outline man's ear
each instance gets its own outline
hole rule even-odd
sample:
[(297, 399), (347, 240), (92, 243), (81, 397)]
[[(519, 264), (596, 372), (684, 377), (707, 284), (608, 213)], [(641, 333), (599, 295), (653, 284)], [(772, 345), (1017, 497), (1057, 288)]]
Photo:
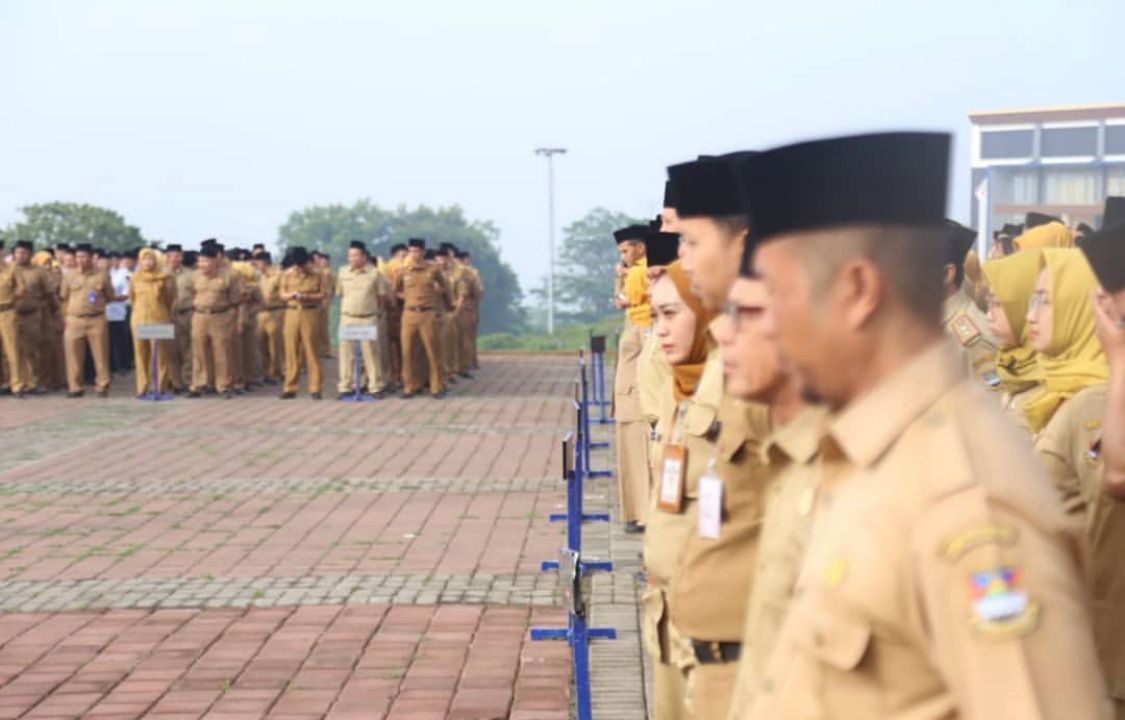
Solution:
[(946, 287), (952, 287), (955, 283), (957, 273), (957, 269), (955, 265), (951, 263), (947, 263), (943, 268), (943, 285)]
[(834, 302), (839, 310), (838, 314), (848, 330), (860, 330), (869, 324), (883, 300), (887, 287), (881, 271), (870, 259), (858, 256), (845, 261), (841, 266), (836, 275), (833, 291)]

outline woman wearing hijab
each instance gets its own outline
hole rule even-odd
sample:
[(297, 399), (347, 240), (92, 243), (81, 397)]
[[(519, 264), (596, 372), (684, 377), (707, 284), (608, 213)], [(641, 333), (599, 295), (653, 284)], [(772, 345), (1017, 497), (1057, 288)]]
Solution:
[(1015, 238), (1013, 242), (1014, 251), (1053, 248), (1071, 248), (1075, 247), (1073, 235), (1067, 227), (1058, 221), (1054, 221), (1030, 228)]
[[(152, 341), (137, 339), (136, 327), (140, 325), (172, 323), (171, 311), (175, 298), (175, 286), (173, 277), (163, 271), (157, 251), (145, 247), (139, 252), (137, 269), (132, 275), (129, 282), (128, 297), (132, 309), (131, 322), (135, 362), (135, 373), (138, 398), (152, 389), (151, 366), (152, 362)], [(161, 393), (168, 391), (171, 385), (170, 364), (172, 341), (159, 340), (158, 389)]]
[(1099, 285), (1084, 255), (1078, 249), (1050, 249), (1041, 251), (1040, 272), (1027, 317), (1032, 346), (1038, 351), (1044, 388), (1023, 406), (1032, 432), (1036, 433), (1035, 446), (1062, 494), (1068, 511), (1083, 514), (1095, 637), (1109, 694), (1114, 699), (1117, 718), (1125, 718), (1125, 589), (1120, 557), (1125, 553), (1125, 509), (1105, 491), (1097, 445), (1107, 398), (1108, 364), (1095, 330), (1095, 317), (1091, 297)]
[(1023, 413), (1023, 405), (1035, 392), (1039, 385), (1040, 372), (1035, 350), (1031, 345), (1026, 321), (1029, 301), (1036, 287), (1039, 271), (1040, 254), (1033, 251), (1024, 251), (984, 263), (983, 270), (987, 299), (987, 316), (990, 330), (997, 339), (1000, 347), (996, 360), (996, 369), (999, 380), (998, 390), (1002, 393), (1003, 405), (1017, 423), (1026, 430), (1028, 425)]
[(685, 686), (679, 665), (692, 652), (687, 640), (679, 635), (668, 621), (667, 596), (689, 534), (697, 529), (698, 481), (712, 456), (716, 439), (715, 428), (716, 408), (696, 401), (721, 392), (721, 364), (711, 364), (718, 372), (703, 373), (712, 346), (707, 329), (714, 317), (691, 291), (690, 282), (679, 261), (669, 264), (666, 270), (650, 287), (656, 342), (667, 358), (673, 372), (660, 394), (661, 407), (651, 451), (654, 485), (647, 517), (644, 556), (649, 584), (643, 599), (645, 644), (654, 660), (654, 716), (662, 720), (690, 717), (684, 706)]

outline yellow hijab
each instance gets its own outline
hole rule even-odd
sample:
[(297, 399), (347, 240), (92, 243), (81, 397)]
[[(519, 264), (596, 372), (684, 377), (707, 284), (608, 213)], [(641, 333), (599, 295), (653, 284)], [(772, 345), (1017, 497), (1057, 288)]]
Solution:
[(1075, 247), (1073, 235), (1067, 227), (1060, 222), (1054, 221), (1028, 230), (1014, 239), (1013, 246), (1016, 250), (1055, 248), (1071, 248)]
[(1099, 284), (1083, 253), (1077, 249), (1052, 248), (1039, 251), (1039, 269), (1047, 268), (1052, 317), (1052, 335), (1049, 355), (1039, 354), (1037, 360), (1042, 376), (1042, 391), (1024, 405), (1023, 411), (1033, 433), (1044, 428), (1060, 405), (1083, 388), (1108, 382), (1108, 364), (1095, 330), (1095, 321), (1090, 296)]
[(678, 403), (693, 395), (698, 385), (710, 346), (708, 327), (717, 314), (705, 309), (701, 301), (691, 290), (690, 281), (678, 260), (667, 266), (666, 273), (673, 282), (684, 304), (693, 314), (695, 318), (694, 334), (691, 349), (688, 356), (683, 363), (672, 366), (675, 398)]
[[(162, 281), (165, 277), (162, 267), (163, 263), (162, 254), (154, 249), (146, 247), (140, 250), (138, 254), (137, 270), (133, 274), (133, 278), (140, 282), (157, 282)], [(142, 261), (148, 256), (154, 257), (154, 265), (153, 270), (141, 270)]]
[(1040, 253), (1033, 251), (1020, 251), (1006, 257), (986, 262), (982, 270), (985, 281), (991, 291), (996, 297), (1008, 321), (1017, 343), (1014, 347), (1000, 349), (997, 354), (996, 365), (1001, 389), (1007, 392), (1020, 392), (1039, 383), (1041, 376), (1035, 352), (1030, 343), (1026, 322), (1029, 300), (1035, 290), (1040, 266)]

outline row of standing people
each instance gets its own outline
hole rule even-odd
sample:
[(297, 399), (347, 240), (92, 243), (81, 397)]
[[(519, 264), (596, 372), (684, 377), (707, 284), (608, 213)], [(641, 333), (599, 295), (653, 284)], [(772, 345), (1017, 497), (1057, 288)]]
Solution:
[[(110, 254), (86, 244), (35, 251), (30, 241), (17, 242), (9, 259), (0, 258), (0, 388), (19, 398), (65, 388), (71, 398), (83, 397), (88, 381), (100, 397), (108, 396), (117, 336), (108, 314), (116, 304), (128, 306), (128, 325), (173, 324), (175, 339), (158, 341), (155, 358), (152, 342), (131, 335), (125, 356), (136, 365), (136, 393), (142, 397), (152, 389), (197, 397), (214, 392), (228, 399), (261, 386), (282, 384), (282, 399), (295, 398), (301, 371), (307, 373), (310, 396), (320, 399), (323, 388), (322, 360), (331, 356), (329, 308), (334, 297), (340, 302), (340, 325), (374, 325), (376, 339), (342, 343), (338, 390), (341, 395), (356, 391), (354, 353), (360, 349), (360, 391), (378, 397), (401, 386), (411, 396), (427, 374), (435, 397), (478, 365), (476, 338), (483, 285), (467, 254), (448, 243), (413, 260), (408, 245), (395, 245), (387, 262), (370, 256), (363, 242), (352, 242), (347, 265), (334, 273), (325, 254), (292, 247), (277, 267), (263, 247), (227, 249), (211, 238), (193, 252), (173, 243), (163, 250), (144, 248), (130, 254), (137, 264), (118, 288), (110, 274)], [(417, 314), (403, 298), (418, 290), (400, 285), (406, 267), (432, 268), (442, 291), (425, 316), (431, 320), (420, 344), (416, 323), (402, 324), (404, 314), (413, 319)]]
[(1125, 220), (1107, 211), (1102, 232), (1089, 232), (1078, 249), (1069, 230), (1052, 220), (1019, 233), (1010, 256), (984, 263), (979, 289), (966, 280), (966, 258), (977, 233), (945, 219), (949, 137), (943, 134), (895, 133), (832, 139), (700, 159), (669, 167), (661, 217), (614, 233), (621, 258), (615, 300), (625, 312), (614, 390), (621, 514), (628, 531), (644, 533), (643, 641), (653, 660), (655, 718), (1125, 718), (1125, 576), (1117, 559), (1125, 544), (1125, 242)]

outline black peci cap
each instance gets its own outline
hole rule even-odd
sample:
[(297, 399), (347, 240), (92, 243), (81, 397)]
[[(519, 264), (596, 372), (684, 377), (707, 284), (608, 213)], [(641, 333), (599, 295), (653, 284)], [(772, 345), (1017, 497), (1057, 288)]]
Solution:
[(424, 250), (426, 249), (426, 240), (422, 238), (411, 238), (407, 241), (410, 248), (416, 248)]
[(641, 225), (630, 225), (613, 232), (614, 238), (617, 244), (629, 241), (638, 242), (643, 242), (650, 231), (649, 225)]
[(1108, 292), (1115, 293), (1125, 288), (1125, 221), (1079, 239), (1079, 246), (1085, 254), (1103, 289)]
[(289, 258), (292, 266), (300, 266), (308, 263), (311, 257), (308, 251), (302, 246), (294, 246), (286, 252)]
[(1059, 218), (1049, 215), (1033, 211), (1027, 213), (1025, 217), (1025, 226), (1027, 230), (1054, 222), (1062, 222)]
[(697, 160), (670, 166), (667, 170), (672, 191), (676, 213), (679, 217), (719, 217), (746, 214), (735, 170), (735, 163), (757, 154), (752, 151), (741, 151), (721, 156), (704, 156)]
[(434, 260), (437, 254), (435, 250), (431, 249), (426, 249), (424, 253), (424, 260), (430, 261)]
[(406, 245), (402, 243), (396, 243), (390, 248), (390, 252), (392, 255), (396, 253), (401, 251), (405, 251), (408, 249)]
[(89, 243), (79, 243), (74, 247), (74, 252), (94, 253), (94, 247)]
[(349, 244), (349, 249), (357, 249), (361, 251), (366, 255), (368, 255), (367, 247), (362, 241), (352, 240)]
[(959, 267), (963, 266), (966, 256), (976, 240), (977, 235), (976, 231), (953, 220), (946, 219), (946, 228), (948, 232), (949, 252), (946, 262)]
[(737, 172), (743, 198), (756, 237), (761, 240), (785, 233), (862, 224), (939, 227), (944, 223), (949, 171), (950, 134), (944, 133), (899, 132), (824, 139), (781, 147), (738, 161)]
[(1102, 228), (1111, 228), (1115, 226), (1125, 224), (1125, 196), (1108, 196), (1105, 201), (1102, 223)]
[(680, 235), (676, 233), (662, 232), (658, 230), (651, 230), (645, 238), (647, 265), (651, 267), (662, 267), (672, 263), (677, 259)]
[(167, 252), (182, 252), (183, 250), (182, 245), (174, 243), (168, 245), (165, 250)]
[(198, 254), (201, 257), (211, 258), (213, 259), (219, 257), (220, 254), (217, 245), (203, 245)]
[(32, 241), (23, 240), (19, 240), (14, 244), (14, 249), (24, 249), (30, 252), (34, 249)]
[(664, 186), (663, 202), (662, 207), (667, 208), (675, 208), (675, 197), (672, 184), (670, 180), (666, 180)]

